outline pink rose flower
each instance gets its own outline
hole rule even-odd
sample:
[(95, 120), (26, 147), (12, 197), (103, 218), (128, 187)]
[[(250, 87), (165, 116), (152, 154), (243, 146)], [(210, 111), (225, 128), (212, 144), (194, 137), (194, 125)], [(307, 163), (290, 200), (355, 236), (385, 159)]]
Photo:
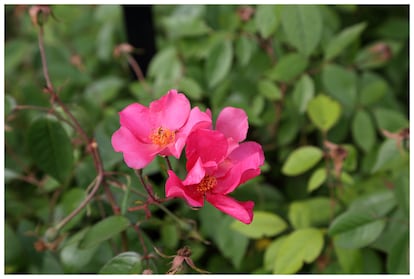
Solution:
[(218, 117), (216, 126), (217, 130), (199, 129), (192, 133), (187, 140), (186, 152), (187, 162), (186, 166), (188, 173), (184, 180), (180, 180), (173, 171), (168, 171), (169, 177), (166, 183), (166, 196), (183, 198), (190, 206), (199, 207), (203, 206), (205, 199), (218, 209), (248, 225), (253, 219), (254, 201), (241, 202), (236, 200), (228, 195), (244, 182), (255, 177), (260, 174), (260, 167), (264, 162), (264, 155), (261, 146), (254, 142), (246, 142), (239, 144), (241, 140), (245, 139), (248, 127), (246, 114), (242, 110), (233, 108), (225, 108)]
[(112, 136), (111, 142), (115, 151), (123, 153), (124, 161), (130, 168), (139, 169), (143, 168), (149, 164), (157, 155), (166, 156), (172, 156), (179, 158), (186, 142), (188, 136), (194, 129), (203, 128), (211, 128), (211, 111), (201, 112), (198, 107), (191, 109), (189, 100), (182, 94), (174, 90), (170, 90), (168, 93), (159, 99), (150, 103), (149, 108), (137, 103), (130, 104), (119, 113), (121, 126)]

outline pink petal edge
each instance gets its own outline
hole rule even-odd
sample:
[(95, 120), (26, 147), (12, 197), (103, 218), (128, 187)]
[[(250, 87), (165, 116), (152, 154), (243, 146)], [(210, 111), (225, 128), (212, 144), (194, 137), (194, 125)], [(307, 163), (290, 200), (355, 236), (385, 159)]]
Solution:
[(254, 201), (240, 202), (228, 196), (221, 195), (207, 194), (206, 197), (207, 201), (211, 203), (215, 207), (220, 210), (236, 219), (246, 224), (250, 224), (253, 219), (253, 213)]

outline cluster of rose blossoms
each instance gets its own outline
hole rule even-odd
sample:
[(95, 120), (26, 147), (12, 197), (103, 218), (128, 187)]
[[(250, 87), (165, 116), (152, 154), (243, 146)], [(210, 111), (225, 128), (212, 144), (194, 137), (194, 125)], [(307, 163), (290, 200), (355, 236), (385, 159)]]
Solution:
[(178, 159), (185, 146), (186, 165), (187, 175), (183, 181), (170, 169), (165, 187), (166, 197), (170, 198), (177, 197), (185, 199), (188, 204), (193, 207), (202, 207), (205, 199), (218, 209), (248, 225), (253, 219), (254, 201), (240, 202), (229, 196), (239, 185), (259, 175), (261, 166), (264, 162), (264, 155), (261, 147), (258, 143), (249, 141), (242, 142), (246, 138), (248, 127), (247, 115), (242, 109), (227, 107), (220, 112), (214, 130), (210, 109), (203, 112), (197, 107), (191, 108), (189, 100), (182, 94), (174, 90), (170, 90), (166, 95), (154, 101), (147, 107), (137, 103), (130, 104), (119, 113), (121, 127), (112, 135), (112, 144), (115, 151), (123, 153), (124, 161), (130, 168), (141, 169), (148, 165), (157, 155), (166, 156), (173, 156)]

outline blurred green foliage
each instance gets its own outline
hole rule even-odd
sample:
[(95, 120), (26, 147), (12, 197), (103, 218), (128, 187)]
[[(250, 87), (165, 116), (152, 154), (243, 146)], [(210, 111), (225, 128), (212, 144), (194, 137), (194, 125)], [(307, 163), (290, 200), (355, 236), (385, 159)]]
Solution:
[[(59, 231), (52, 229), (84, 200), (96, 175), (93, 160), (59, 106), (53, 105), (55, 113), (51, 113), (50, 97), (43, 92), (44, 82), (36, 29), (31, 23), (27, 6), (9, 6), (5, 7), (5, 192), (5, 273), (142, 273), (146, 269), (158, 274), (168, 272), (171, 262), (158, 254), (176, 255), (178, 249), (188, 245), (192, 252), (191, 258), (197, 267), (213, 273), (404, 273), (409, 273), (409, 248), (408, 43), (409, 39), (408, 6), (308, 5), (260, 5), (256, 6), (210, 5), (167, 5), (153, 6), (158, 51), (151, 61), (145, 83), (132, 80), (127, 60), (112, 54), (116, 46), (126, 41), (121, 6), (104, 5), (90, 6), (52, 5), (53, 16), (45, 25), (45, 51), (51, 78), (61, 98), (89, 136), (96, 140), (113, 197), (121, 216), (114, 216), (111, 204), (103, 190), (98, 191), (93, 200)], [(248, 138), (263, 144), (266, 160), (261, 176), (240, 187), (234, 194), (239, 200), (255, 200), (255, 219), (251, 225), (244, 225), (208, 205), (195, 212), (179, 199), (148, 207), (152, 217), (147, 219), (145, 210), (129, 211), (131, 207), (142, 205), (145, 201), (139, 180), (112, 149), (110, 138), (119, 125), (117, 112), (131, 102), (148, 103), (164, 94), (172, 87), (184, 92), (194, 105), (212, 109), (214, 118), (225, 105), (243, 108), (248, 113), (250, 126)], [(144, 170), (159, 197), (164, 197), (165, 165), (164, 160), (156, 160)], [(184, 161), (172, 162), (174, 170), (185, 176)], [(180, 272), (195, 273), (193, 269), (186, 267)]]

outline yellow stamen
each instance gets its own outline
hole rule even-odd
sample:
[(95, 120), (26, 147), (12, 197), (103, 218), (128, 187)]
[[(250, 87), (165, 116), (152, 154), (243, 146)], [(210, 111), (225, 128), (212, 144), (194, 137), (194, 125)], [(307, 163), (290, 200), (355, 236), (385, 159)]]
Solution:
[(206, 175), (196, 187), (197, 191), (201, 193), (204, 193), (212, 189), (216, 186), (217, 182), (216, 178), (213, 176)]
[(150, 136), (152, 143), (156, 144), (162, 147), (167, 145), (174, 141), (175, 139), (175, 131), (172, 131), (168, 129), (161, 127), (160, 127), (154, 131)]

